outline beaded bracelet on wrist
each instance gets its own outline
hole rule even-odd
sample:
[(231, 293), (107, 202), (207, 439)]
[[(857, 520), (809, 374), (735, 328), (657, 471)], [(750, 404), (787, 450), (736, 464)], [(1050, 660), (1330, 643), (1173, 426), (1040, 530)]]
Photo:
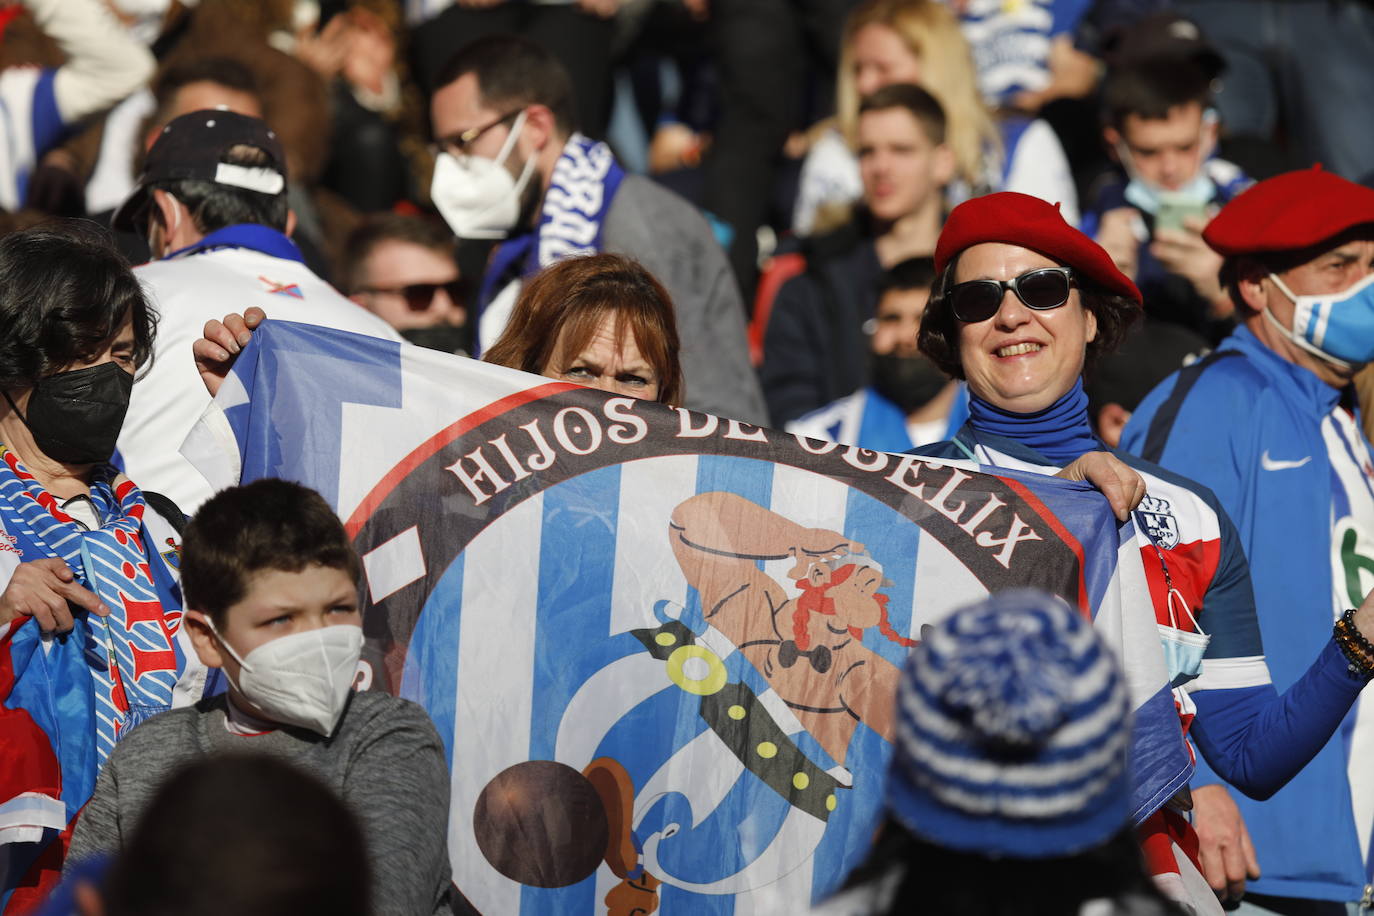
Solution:
[(1351, 673), (1366, 679), (1374, 678), (1374, 645), (1360, 631), (1354, 622), (1354, 609), (1348, 609), (1336, 622), (1333, 635), (1349, 663), (1349, 669)]

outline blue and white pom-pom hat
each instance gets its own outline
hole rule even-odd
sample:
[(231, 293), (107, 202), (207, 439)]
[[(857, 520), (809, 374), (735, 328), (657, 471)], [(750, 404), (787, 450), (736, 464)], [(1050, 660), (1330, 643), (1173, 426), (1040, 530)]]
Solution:
[(923, 642), (912, 651), (898, 690), (896, 748), (886, 799), (891, 815), (916, 835), (948, 849), (999, 857), (1035, 859), (1067, 856), (1100, 845), (1126, 826), (1128, 816), (1127, 751), (1129, 712), (1126, 687), (1115, 657), (1084, 618), (1060, 599), (1035, 590), (1014, 590), (960, 610), (924, 632)]

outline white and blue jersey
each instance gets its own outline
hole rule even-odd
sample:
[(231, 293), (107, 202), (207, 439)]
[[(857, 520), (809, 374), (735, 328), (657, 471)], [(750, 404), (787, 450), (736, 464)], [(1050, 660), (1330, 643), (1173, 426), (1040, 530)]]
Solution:
[(55, 70), (32, 67), (11, 67), (0, 71), (0, 113), (3, 135), (0, 139), (0, 208), (10, 212), (18, 210), (23, 204), (29, 178), (39, 158), (61, 140), (67, 127), (61, 116), (54, 91)]
[[(1374, 467), (1353, 410), (1342, 404), (1342, 394), (1307, 370), (1285, 361), (1241, 326), (1209, 356), (1169, 377), (1139, 405), (1124, 433), (1122, 447), (1209, 485), (1235, 522), (1252, 570), (1258, 620), (1275, 685), (1282, 690), (1307, 681), (1312, 659), (1332, 653), (1332, 621), (1348, 607), (1357, 606), (1374, 582)], [(1237, 797), (1263, 873), (1251, 886), (1256, 892), (1280, 896), (1345, 901), (1359, 900), (1369, 882), (1369, 846), (1374, 817), (1374, 772), (1367, 755), (1374, 746), (1374, 716), (1365, 702), (1348, 710), (1338, 731), (1297, 776), (1263, 805)], [(1303, 718), (1330, 714), (1319, 689), (1294, 711)], [(1226, 774), (1211, 774), (1200, 760), (1198, 779), (1204, 784)], [(1333, 685), (1343, 676), (1333, 671)]]
[(967, 0), (960, 13), (962, 30), (972, 49), (981, 92), (991, 107), (1004, 107), (1018, 92), (1043, 90), (1050, 82), (1049, 56), (1052, 42), (1059, 35), (1072, 32), (1092, 4), (1087, 0)]
[[(1191, 733), (1200, 751), (1194, 785), (1224, 779), (1256, 798), (1282, 797), (1284, 784), (1304, 782), (1329, 749), (1329, 742), (1365, 682), (1350, 675), (1347, 662), (1327, 630), (1301, 658), (1278, 696), (1269, 675), (1242, 538), (1217, 499), (1207, 488), (1132, 455), (1116, 453), (1145, 478), (1148, 495), (1134, 514), (1131, 535), (1140, 549), (1158, 622), (1185, 630), (1202, 629), (1210, 638), (1199, 677), (1174, 679), (1185, 718), (1191, 705), (1197, 709)], [(968, 424), (953, 441), (915, 451), (933, 457), (972, 459), (988, 465), (1055, 474), (1059, 467), (1019, 441), (976, 431)], [(1182, 595), (1197, 622), (1170, 618), (1167, 589), (1171, 586)], [(1307, 840), (1314, 858), (1325, 855), (1314, 839)], [(1234, 416), (1253, 416), (1253, 405)]]
[(295, 245), (281, 233), (260, 224), (238, 224), (213, 232), (196, 244), (134, 270), (159, 315), (153, 362), (135, 382), (129, 408), (117, 445), (116, 462), (141, 487), (168, 495), (184, 510), (191, 513), (214, 492), (204, 478), (179, 452), (180, 445), (212, 400), (199, 377), (191, 350), (207, 322), (257, 306), (269, 316), (399, 341), (399, 335), (382, 319), (346, 298), (308, 268)]

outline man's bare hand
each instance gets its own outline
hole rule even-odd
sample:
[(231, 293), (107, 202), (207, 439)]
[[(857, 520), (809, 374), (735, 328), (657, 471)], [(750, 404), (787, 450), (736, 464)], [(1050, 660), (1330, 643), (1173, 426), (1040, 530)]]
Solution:
[(242, 349), (251, 340), (252, 332), (267, 317), (261, 308), (251, 307), (244, 314), (230, 313), (221, 321), (209, 320), (204, 327), (202, 338), (193, 344), (192, 350), (198, 371), (207, 390), (212, 397), (216, 395)]
[(1140, 474), (1113, 455), (1107, 452), (1098, 451), (1084, 454), (1054, 475), (1067, 480), (1090, 482), (1107, 498), (1117, 518), (1122, 521), (1127, 520), (1146, 493), (1146, 485)]
[(1225, 786), (1214, 784), (1193, 789), (1193, 821), (1200, 840), (1199, 856), (1204, 876), (1220, 900), (1240, 900), (1245, 890), (1246, 881), (1260, 878), (1260, 869), (1248, 832), (1238, 808)]
[(0, 598), (0, 625), (22, 616), (33, 617), (43, 633), (61, 633), (73, 629), (73, 616), (69, 602), (98, 615), (106, 617), (110, 612), (97, 595), (76, 583), (74, 574), (66, 562), (58, 558), (46, 558), (22, 563), (16, 569)]

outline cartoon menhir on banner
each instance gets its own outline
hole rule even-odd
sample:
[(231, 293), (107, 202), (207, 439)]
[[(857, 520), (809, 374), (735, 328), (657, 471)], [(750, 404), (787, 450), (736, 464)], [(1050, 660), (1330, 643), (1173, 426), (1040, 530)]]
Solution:
[[(660, 882), (707, 894), (730, 894), (762, 887), (783, 877), (813, 853), (852, 776), (843, 764), (860, 721), (890, 743), (899, 668), (862, 643), (864, 632), (874, 627), (888, 640), (905, 648), (916, 644), (890, 626), (881, 565), (864, 554), (864, 546), (832, 530), (804, 527), (731, 492), (706, 492), (682, 502), (672, 514), (668, 534), (680, 569), (701, 600), (697, 610), (660, 600), (654, 610), (661, 625), (632, 632), (682, 692), (700, 697), (700, 717), (710, 728), (675, 756), (704, 748), (677, 772), (689, 774), (708, 761), (731, 757), (737, 780), (754, 780), (788, 808), (784, 823), (765, 849), (732, 876), (698, 884), (675, 875), (659, 857), (659, 843), (678, 832), (678, 823), (650, 827), (645, 818), (664, 794), (692, 789), (658, 782), (636, 788), (624, 766), (607, 756), (591, 761), (581, 772), (562, 763), (541, 760), (515, 764), (490, 781), (479, 798), (472, 819), (479, 847), (492, 866), (516, 882), (539, 887), (563, 887), (582, 881), (605, 862), (622, 881), (604, 898), (610, 914), (648, 914), (657, 908)], [(791, 591), (761, 568), (761, 561), (791, 561)]]

